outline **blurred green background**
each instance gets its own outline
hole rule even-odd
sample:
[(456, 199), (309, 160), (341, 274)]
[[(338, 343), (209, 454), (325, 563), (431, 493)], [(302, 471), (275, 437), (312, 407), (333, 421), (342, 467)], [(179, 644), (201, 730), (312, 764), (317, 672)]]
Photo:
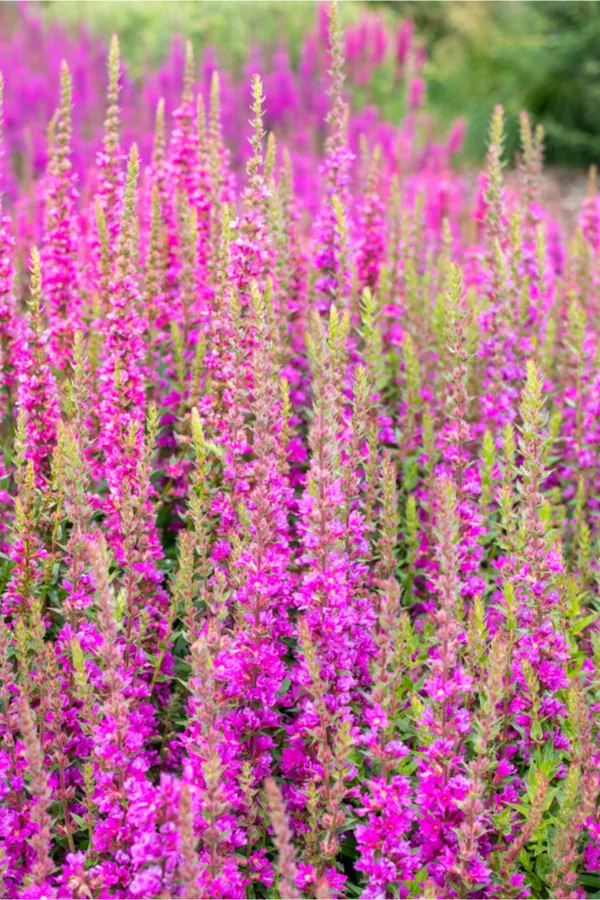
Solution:
[[(468, 128), (465, 155), (474, 161), (483, 155), (492, 107), (498, 101), (505, 106), (508, 122), (507, 147), (509, 155), (516, 145), (518, 113), (526, 108), (546, 129), (546, 161), (555, 164), (581, 167), (600, 160), (600, 3), (595, 0), (514, 0), (510, 2), (435, 0), (360, 3), (350, 0), (341, 4), (342, 16), (349, 21), (356, 21), (364, 9), (381, 12), (392, 24), (411, 17), (429, 56), (425, 72), (428, 85), (428, 106), (443, 126), (459, 115), (467, 118)], [(285, 38), (293, 60), (297, 60), (303, 34), (315, 24), (316, 4), (306, 0), (272, 0), (176, 2), (146, 2), (135, 0), (72, 3), (47, 0), (44, 5), (47, 17), (77, 24), (85, 21), (92, 30), (108, 34), (115, 31), (120, 35), (124, 54), (133, 75), (158, 62), (167, 52), (172, 35), (179, 33), (191, 39), (198, 49), (210, 44), (217, 49), (220, 63), (240, 69), (251, 45), (259, 43), (269, 49)], [(394, 121), (403, 105), (388, 78), (382, 76), (374, 86), (376, 99), (385, 116)]]

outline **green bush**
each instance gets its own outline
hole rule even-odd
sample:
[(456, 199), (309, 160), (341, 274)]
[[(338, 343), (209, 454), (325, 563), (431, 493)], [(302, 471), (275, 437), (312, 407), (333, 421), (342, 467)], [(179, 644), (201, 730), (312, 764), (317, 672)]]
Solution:
[(469, 123), (467, 151), (470, 156), (479, 156), (484, 145), (493, 106), (499, 102), (504, 105), (507, 116), (507, 151), (510, 155), (517, 145), (518, 117), (523, 108), (545, 127), (546, 135), (546, 159), (550, 163), (583, 166), (600, 160), (600, 57), (600, 4), (572, 1), (568, 2), (445, 3), (446, 31), (435, 43), (429, 68), (430, 99), (438, 114), (448, 119), (460, 113), (466, 114)]

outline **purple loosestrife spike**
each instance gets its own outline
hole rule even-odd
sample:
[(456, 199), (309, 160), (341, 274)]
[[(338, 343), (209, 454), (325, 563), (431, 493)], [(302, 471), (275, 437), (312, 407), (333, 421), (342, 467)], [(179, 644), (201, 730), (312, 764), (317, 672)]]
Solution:
[(179, 873), (184, 892), (183, 896), (192, 900), (198, 896), (199, 863), (196, 848), (196, 841), (194, 830), (190, 792), (189, 786), (184, 783), (181, 787), (179, 808), (180, 824), (179, 828), (180, 832), (181, 855), (182, 859), (179, 865)]
[(289, 827), (285, 806), (280, 790), (273, 778), (268, 777), (265, 781), (265, 790), (269, 805), (275, 842), (279, 856), (278, 866), (280, 875), (279, 888), (281, 895), (294, 900), (300, 896), (295, 886), (297, 874), (297, 867), (291, 833)]
[[(306, 490), (300, 504), (300, 527), (304, 572), (298, 593), (298, 605), (304, 610), (302, 652), (296, 680), (308, 693), (299, 718), (290, 729), (294, 742), (320, 725), (317, 756), (324, 773), (325, 795), (324, 802), (330, 821), (324, 840), (332, 859), (338, 845), (337, 829), (331, 827), (340, 811), (339, 805), (346, 792), (344, 778), (337, 776), (329, 764), (333, 749), (324, 738), (329, 723), (334, 717), (346, 727), (353, 719), (352, 707), (353, 699), (360, 703), (361, 690), (370, 682), (369, 663), (374, 651), (372, 633), (374, 610), (370, 595), (365, 597), (362, 560), (359, 555), (364, 546), (362, 517), (356, 509), (346, 518), (340, 435), (343, 428), (343, 382), (350, 314), (340, 318), (332, 305), (327, 328), (315, 310), (309, 348), (313, 372), (313, 414), (309, 437), (312, 456)], [(336, 786), (332, 794), (327, 786), (327, 778), (334, 778)], [(311, 739), (305, 753), (313, 753)]]
[(537, 207), (539, 203), (539, 183), (542, 169), (543, 157), (543, 142), (544, 134), (543, 127), (538, 124), (533, 132), (529, 117), (526, 112), (522, 112), (520, 118), (520, 129), (522, 156), (521, 174), (524, 182), (523, 189), (526, 220), (528, 226), (535, 226), (537, 219)]
[(187, 192), (190, 203), (194, 206), (198, 198), (198, 184), (197, 180), (199, 151), (199, 136), (197, 130), (197, 121), (196, 112), (193, 102), (193, 56), (191, 44), (189, 41), (186, 46), (186, 56), (183, 91), (180, 105), (174, 114), (174, 127), (171, 134), (171, 141), (169, 151), (169, 158), (174, 170), (174, 182), (179, 192)]
[(366, 893), (370, 896), (378, 896), (391, 881), (409, 880), (421, 865), (421, 855), (410, 848), (406, 836), (416, 815), (413, 805), (413, 793), (409, 780), (399, 772), (403, 759), (408, 755), (408, 748), (395, 737), (394, 721), (399, 709), (399, 686), (405, 674), (405, 659), (410, 631), (408, 619), (399, 609), (400, 589), (396, 581), (392, 577), (382, 587), (378, 613), (376, 644), (379, 652), (373, 664), (373, 687), (371, 693), (372, 705), (364, 712), (367, 729), (363, 738), (375, 771), (360, 796), (361, 805), (358, 811), (362, 821), (356, 828), (357, 845), (360, 855), (356, 865), (368, 878)]
[(438, 469), (440, 475), (448, 475), (454, 482), (457, 494), (457, 511), (459, 519), (459, 552), (461, 559), (460, 568), (463, 578), (461, 593), (464, 600), (470, 600), (483, 592), (485, 586), (479, 574), (479, 566), (484, 553), (480, 543), (482, 525), (475, 497), (475, 463), (470, 460), (470, 445), (474, 436), (469, 421), (469, 410), (468, 381), (471, 355), (469, 351), (469, 330), (471, 314), (464, 295), (462, 272), (456, 265), (450, 263), (447, 278), (447, 290), (445, 295), (446, 347), (448, 372), (445, 405), (446, 422), (443, 428), (442, 439), (444, 446), (443, 462)]
[(315, 225), (314, 244), (315, 248), (314, 263), (317, 274), (313, 287), (318, 308), (321, 313), (328, 311), (331, 302), (343, 293), (340, 283), (346, 277), (346, 273), (340, 271), (340, 243), (339, 227), (340, 213), (334, 209), (334, 197), (342, 211), (349, 207), (349, 170), (354, 157), (348, 148), (347, 137), (348, 109), (343, 97), (344, 71), (344, 55), (338, 5), (333, 1), (329, 6), (329, 20), (331, 55), (330, 79), (330, 108), (327, 116), (328, 132), (325, 149), (325, 157), (321, 167), (321, 172), (324, 188), (321, 211)]
[(35, 853), (35, 858), (31, 865), (31, 876), (34, 884), (43, 890), (45, 896), (54, 897), (54, 892), (47, 879), (54, 867), (50, 855), (52, 820), (49, 813), (52, 797), (48, 781), (48, 775), (45, 768), (43, 754), (31, 709), (26, 698), (21, 696), (19, 703), (19, 725), (24, 746), (30, 780), (29, 789), (34, 799), (30, 815), (35, 829), (30, 840)]
[(142, 339), (143, 323), (139, 314), (139, 295), (132, 243), (136, 210), (139, 159), (137, 147), (134, 143), (130, 152), (122, 218), (117, 243), (116, 258), (110, 296), (110, 308), (105, 327), (106, 334), (103, 352), (104, 359), (99, 377), (104, 389), (101, 400), (102, 433), (101, 438), (109, 460), (118, 449), (117, 435), (120, 431), (121, 441), (131, 420), (140, 421), (143, 416), (144, 402), (144, 378), (143, 373), (144, 351)]
[[(211, 182), (213, 209), (217, 210), (222, 202), (232, 202), (234, 196), (235, 180), (230, 168), (230, 154), (224, 142), (221, 120), (220, 78), (218, 72), (214, 71), (211, 78), (210, 95), (210, 111), (208, 127), (208, 141), (209, 163)], [(216, 226), (219, 220), (214, 219)]]
[(491, 879), (491, 871), (485, 857), (481, 852), (489, 827), (486, 820), (485, 807), (486, 790), (489, 792), (490, 770), (495, 765), (489, 758), (489, 747), (500, 726), (499, 710), (507, 661), (507, 647), (499, 637), (491, 645), (489, 661), (489, 678), (485, 686), (485, 701), (482, 705), (482, 715), (478, 725), (476, 755), (469, 765), (470, 787), (469, 792), (463, 805), (464, 817), (458, 828), (458, 839), (459, 857), (456, 867), (456, 873), (460, 877), (464, 891), (473, 891), (477, 884)]
[(64, 462), (65, 507), (72, 526), (66, 549), (68, 566), (63, 586), (66, 592), (64, 607), (72, 624), (77, 620), (79, 611), (91, 605), (93, 589), (90, 583), (87, 561), (87, 544), (93, 529), (91, 521), (93, 515), (91, 481), (91, 467), (87, 458), (90, 440), (88, 427), (89, 407), (89, 371), (85, 347), (81, 334), (77, 332), (73, 351), (74, 371), (71, 386), (72, 421), (61, 430), (60, 439), (62, 444), (61, 452)]
[(486, 207), (486, 231), (490, 246), (493, 246), (494, 242), (501, 239), (501, 226), (504, 213), (504, 196), (502, 174), (503, 163), (502, 158), (504, 135), (504, 115), (502, 107), (498, 105), (495, 107), (490, 128), (490, 133), (487, 163), (487, 183), (485, 197)]
[(237, 287), (242, 305), (248, 305), (250, 301), (250, 287), (253, 282), (257, 283), (259, 290), (263, 290), (266, 278), (272, 267), (270, 239), (267, 229), (268, 203), (269, 188), (264, 169), (264, 142), (265, 134), (263, 123), (265, 99), (261, 79), (257, 74), (252, 80), (252, 110), (254, 117), (252, 121), (253, 133), (250, 139), (252, 154), (247, 165), (248, 186), (244, 193), (244, 213), (240, 224), (239, 235), (234, 244), (234, 269)]
[(163, 348), (170, 319), (170, 309), (167, 290), (167, 271), (168, 263), (165, 251), (165, 224), (161, 209), (160, 185), (156, 182), (152, 186), (151, 205), (151, 229), (146, 260), (146, 273), (144, 287), (144, 305), (147, 321), (147, 340), (150, 352), (148, 361), (150, 369), (154, 371), (154, 361)]
[(63, 694), (64, 685), (59, 674), (57, 660), (58, 644), (52, 645), (46, 643), (43, 647), (46, 655), (45, 666), (45, 682), (47, 686), (47, 698), (45, 698), (51, 716), (50, 737), (48, 742), (52, 761), (58, 772), (58, 784), (55, 789), (55, 795), (60, 804), (63, 823), (61, 827), (64, 831), (71, 854), (75, 852), (73, 833), (75, 829), (74, 822), (71, 817), (70, 804), (74, 795), (74, 789), (67, 785), (67, 777), (71, 774), (66, 750), (70, 741), (66, 712), (67, 701)]
[(33, 463), (37, 484), (42, 485), (49, 476), (51, 453), (56, 442), (57, 424), (60, 416), (56, 382), (48, 357), (48, 330), (45, 326), (42, 316), (42, 277), (40, 256), (37, 248), (33, 248), (31, 254), (31, 277), (28, 321), (24, 324), (20, 339), (16, 364), (19, 385), (17, 402), (19, 410), (24, 413), (25, 436), (25, 458)]
[(15, 515), (10, 556), (13, 566), (3, 599), (3, 615), (8, 617), (26, 613), (30, 608), (43, 580), (43, 565), (48, 555), (37, 532), (36, 481), (33, 460), (26, 460), (26, 414), (21, 410), (18, 418), (15, 442), (15, 479), (19, 490), (14, 502)]
[[(15, 365), (16, 318), (15, 301), (13, 292), (14, 278), (14, 266), (13, 257), (15, 245), (11, 220), (2, 209), (3, 191), (0, 195), (0, 369), (1, 409), (3, 417), (8, 413), (10, 400), (14, 397)], [(4, 115), (4, 80), (0, 74), (0, 162), (2, 166), (1, 176), (5, 180)]]
[(202, 848), (199, 854), (200, 868), (200, 889), (202, 896), (239, 896), (243, 883), (231, 840), (234, 836), (230, 830), (231, 813), (240, 803), (239, 775), (241, 770), (235, 739), (227, 739), (219, 727), (223, 709), (223, 694), (217, 688), (215, 659), (223, 643), (220, 624), (217, 619), (208, 622), (205, 635), (193, 643), (191, 653), (192, 677), (190, 682), (189, 719), (186, 733), (183, 738), (187, 753), (184, 763), (184, 775), (198, 786), (201, 799), (197, 820)]
[[(99, 721), (94, 733), (94, 756), (99, 775), (94, 796), (94, 803), (105, 810), (109, 822), (113, 821), (122, 832), (125, 822), (125, 782), (140, 745), (135, 732), (131, 726), (131, 701), (127, 695), (127, 680), (123, 668), (123, 653), (118, 634), (114, 601), (109, 581), (109, 561), (105, 541), (100, 537), (90, 545), (89, 552), (96, 588), (97, 617), (100, 628), (101, 640), (97, 653), (102, 671), (102, 702)], [(97, 823), (94, 832), (94, 850), (100, 853), (112, 846), (119, 847), (119, 838), (114, 839), (108, 830)]]
[(344, 126), (343, 117), (345, 106), (342, 93), (345, 79), (344, 66), (344, 59), (343, 36), (338, 3), (334, 0), (329, 5), (329, 36), (331, 59), (329, 73), (331, 81), (329, 91), (331, 99), (331, 107), (328, 113), (327, 120), (332, 129), (332, 133), (339, 133)]
[(188, 104), (192, 101), (194, 80), (195, 76), (195, 65), (192, 42), (187, 40), (185, 48), (185, 60), (183, 82), (182, 104)]
[(149, 436), (144, 440), (145, 368), (144, 323), (140, 314), (141, 300), (136, 270), (133, 231), (136, 215), (137, 184), (139, 160), (135, 143), (130, 152), (121, 226), (117, 248), (114, 279), (111, 290), (111, 308), (106, 329), (103, 360), (99, 378), (104, 390), (100, 403), (100, 443), (104, 453), (103, 469), (109, 488), (105, 503), (107, 531), (111, 536), (117, 562), (123, 567), (128, 614), (128, 641), (125, 655), (127, 662), (141, 625), (137, 617), (142, 605), (153, 629), (164, 626), (154, 616), (154, 611), (166, 601), (157, 564), (162, 555), (154, 520), (151, 460), (158, 428), (156, 410), (149, 408)]
[[(2, 713), (0, 713), (0, 726), (2, 730), (2, 742), (0, 754), (6, 785), (13, 784), (12, 780), (20, 777), (20, 766), (16, 751), (19, 728), (15, 698), (18, 694), (13, 662), (9, 654), (15, 650), (15, 640), (4, 620), (0, 625), (0, 696), (2, 703)], [(7, 888), (7, 879), (13, 876), (15, 864), (23, 851), (23, 838), (17, 836), (11, 841), (7, 835), (2, 864), (2, 870), (6, 878), (4, 887)], [(5, 793), (3, 807), (3, 822), (15, 826), (22, 813), (23, 802), (21, 797), (13, 796), (11, 804)], [(16, 827), (11, 832), (15, 835)]]
[(69, 367), (75, 331), (80, 328), (81, 300), (76, 261), (76, 225), (77, 177), (74, 173), (71, 157), (72, 119), (72, 79), (67, 64), (63, 61), (61, 65), (61, 98), (56, 127), (56, 133), (46, 180), (45, 221), (42, 255), (44, 274), (44, 296), (50, 328), (50, 352), (53, 365), (58, 369), (64, 370)]
[(156, 115), (154, 137), (152, 160), (153, 172), (153, 178), (158, 187), (160, 192), (161, 200), (165, 200), (165, 184), (167, 173), (165, 169), (166, 153), (165, 116), (165, 99), (161, 97), (158, 102), (156, 110)]
[(378, 543), (380, 554), (380, 560), (378, 566), (378, 573), (382, 584), (387, 584), (393, 578), (396, 565), (395, 553), (400, 527), (400, 519), (396, 486), (396, 472), (391, 454), (387, 450), (383, 455), (381, 469), (381, 488), (382, 504), (380, 516), (380, 532)]
[(197, 98), (196, 111), (197, 125), (199, 144), (199, 151), (198, 158), (201, 165), (208, 166), (208, 147), (207, 128), (205, 103), (202, 94), (198, 94)]
[[(193, 95), (194, 77), (194, 63), (192, 47), (189, 41), (186, 47), (186, 55), (183, 91), (180, 105), (173, 114), (174, 124), (171, 134), (168, 159), (172, 172), (172, 185), (175, 201), (181, 197), (181, 210), (189, 209), (195, 217), (197, 232), (194, 249), (195, 261), (194, 272), (195, 278), (194, 293), (198, 295), (198, 300), (191, 311), (195, 331), (198, 321), (206, 315), (203, 300), (207, 301), (212, 293), (206, 270), (209, 266), (212, 210), (211, 197), (212, 192), (208, 158), (201, 148), (205, 141), (205, 134), (199, 135), (197, 110)], [(185, 328), (189, 330), (190, 322), (185, 320), (190, 313), (184, 301), (181, 315)], [(171, 232), (168, 239), (180, 244), (182, 240)], [(180, 249), (179, 267), (182, 267), (181, 257), (187, 251)], [(177, 201), (174, 205), (174, 220), (177, 216)], [(198, 335), (194, 334), (194, 343), (198, 342)], [(168, 224), (171, 220), (164, 212)], [(181, 278), (181, 271), (176, 274)]]
[(504, 855), (501, 873), (505, 880), (510, 872), (511, 864), (525, 846), (532, 838), (540, 824), (547, 800), (548, 788), (548, 782), (541, 772), (536, 772), (533, 782), (534, 790), (528, 815), (518, 835)]
[(358, 232), (360, 236), (357, 243), (356, 260), (357, 273), (360, 289), (367, 287), (374, 291), (378, 288), (381, 268), (385, 257), (385, 231), (384, 206), (377, 183), (380, 176), (381, 154), (380, 148), (376, 147), (367, 173), (364, 196), (358, 222)]
[[(278, 704), (287, 702), (285, 680), (291, 672), (285, 663), (286, 647), (282, 639), (291, 637), (292, 629), (288, 611), (291, 605), (290, 557), (287, 516), (291, 503), (291, 492), (280, 470), (282, 455), (278, 444), (279, 420), (279, 393), (276, 379), (274, 319), (269, 284), (263, 297), (255, 284), (251, 289), (252, 314), (256, 325), (258, 345), (253, 361), (253, 390), (249, 401), (254, 423), (250, 453), (254, 459), (244, 467), (248, 489), (238, 506), (242, 534), (233, 534), (229, 576), (236, 613), (233, 632), (214, 660), (218, 687), (230, 708), (221, 715), (220, 726), (239, 746), (241, 755), (248, 760), (243, 770), (244, 804), (249, 847), (255, 842), (253, 793), (272, 769), (268, 750), (273, 744), (275, 730), (282, 726)], [(199, 416), (193, 416), (193, 437), (199, 461), (206, 451)]]
[[(451, 873), (456, 862), (454, 829), (464, 818), (459, 805), (467, 796), (468, 784), (459, 772), (464, 758), (464, 737), (469, 731), (471, 718), (465, 707), (465, 700), (473, 690), (473, 682), (461, 662), (461, 645), (465, 642), (461, 625), (461, 580), (456, 488), (449, 478), (441, 478), (437, 483), (438, 522), (436, 555), (438, 562), (438, 573), (435, 584), (439, 602), (434, 614), (436, 628), (428, 662), (429, 675), (424, 682), (427, 701), (420, 714), (420, 726), (428, 735), (428, 744), (421, 766), (416, 799), (423, 831), (422, 853), (430, 862), (428, 872), (440, 887), (450, 883)], [(440, 817), (452, 825), (440, 832), (431, 827)]]
[(121, 118), (119, 99), (121, 76), (121, 63), (119, 42), (117, 36), (113, 35), (111, 40), (108, 61), (108, 72), (107, 111), (104, 125), (103, 150), (97, 156), (98, 178), (97, 195), (106, 219), (111, 248), (117, 239), (119, 232), (124, 183), (123, 154), (120, 144)]

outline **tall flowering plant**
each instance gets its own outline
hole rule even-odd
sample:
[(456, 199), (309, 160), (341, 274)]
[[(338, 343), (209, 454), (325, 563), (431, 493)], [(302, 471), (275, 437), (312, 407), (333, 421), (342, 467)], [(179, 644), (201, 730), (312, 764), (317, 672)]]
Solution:
[[(141, 91), (154, 116), (143, 116), (113, 38), (102, 135), (90, 125), (87, 102), (106, 88), (104, 62), (81, 63), (77, 41), (53, 34), (68, 60), (58, 65), (48, 146), (15, 176), (10, 167), (31, 123), (28, 107), (12, 118), (20, 94), (11, 68), (5, 73), (6, 143), (0, 228), (0, 894), (13, 898), (505, 898), (597, 896), (600, 885), (600, 642), (596, 611), (598, 588), (598, 203), (593, 175), (575, 234), (565, 236), (539, 201), (544, 135), (523, 115), (518, 190), (504, 185), (503, 111), (495, 109), (485, 170), (473, 198), (448, 161), (461, 140), (457, 125), (443, 147), (428, 141), (423, 55), (407, 22), (393, 41), (375, 13), (345, 33), (335, 3), (321, 9), (316, 31), (306, 36), (298, 74), (279, 53), (272, 71), (253, 56), (250, 90), (205, 61), (200, 78), (190, 47), (176, 56), (167, 79), (148, 77)], [(353, 85), (363, 91), (389, 56), (406, 90), (406, 117), (389, 127), (360, 111)], [(18, 32), (19, 64), (27, 80), (29, 36)]]

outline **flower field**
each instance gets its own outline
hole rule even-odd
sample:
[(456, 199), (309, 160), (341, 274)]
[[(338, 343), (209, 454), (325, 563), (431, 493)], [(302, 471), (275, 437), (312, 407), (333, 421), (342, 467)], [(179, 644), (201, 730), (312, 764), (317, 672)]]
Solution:
[[(305, 40), (297, 70), (282, 52), (266, 61), (251, 55), (243, 73), (218, 73), (215, 55), (177, 45), (161, 69), (138, 83), (127, 76), (116, 37), (106, 49), (99, 39), (44, 27), (27, 7), (2, 30), (3, 138), (0, 237), (0, 897), (17, 898), (555, 898), (600, 896), (600, 636), (596, 622), (600, 512), (600, 209), (593, 172), (576, 228), (568, 235), (539, 202), (544, 134), (523, 113), (516, 189), (503, 179), (503, 110), (497, 106), (475, 195), (453, 163), (464, 134), (460, 120), (441, 137), (425, 106), (424, 56), (408, 22), (394, 34), (372, 13), (345, 31), (331, 2)], [(385, 73), (405, 99), (402, 121), (390, 124), (369, 103), (369, 82)]]

